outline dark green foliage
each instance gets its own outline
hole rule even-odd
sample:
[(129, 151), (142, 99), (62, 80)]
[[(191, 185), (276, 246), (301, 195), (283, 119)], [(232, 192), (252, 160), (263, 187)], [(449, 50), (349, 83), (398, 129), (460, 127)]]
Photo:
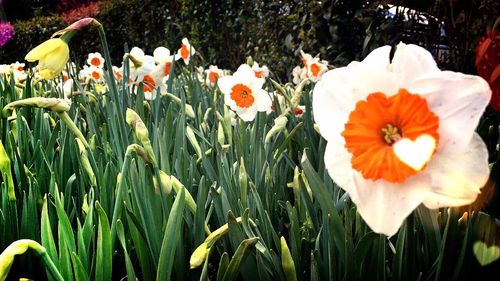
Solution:
[[(445, 1), (425, 1), (417, 5), (410, 1), (341, 1), (337, 0), (315, 1), (286, 0), (282, 1), (184, 0), (167, 1), (139, 0), (105, 0), (100, 2), (97, 19), (105, 26), (113, 60), (116, 65), (121, 61), (124, 45), (141, 47), (150, 53), (158, 46), (165, 46), (174, 52), (179, 48), (181, 39), (186, 36), (206, 62), (234, 70), (249, 56), (253, 56), (259, 63), (268, 65), (277, 77), (285, 80), (293, 67), (300, 64), (299, 55), (300, 49), (327, 60), (334, 66), (344, 65), (353, 60), (360, 60), (376, 47), (389, 44), (394, 46), (401, 41), (422, 45), (433, 52), (442, 66), (449, 69), (474, 73), (473, 59), (476, 42), (486, 31), (486, 27), (494, 22), (500, 4), (496, 1), (488, 0), (458, 1), (453, 5)], [(64, 28), (65, 24), (58, 15), (38, 16), (30, 20), (13, 22), (17, 35), (0, 51), (0, 61), (5, 62), (23, 61), (24, 56), (29, 50), (45, 40), (55, 31)], [(88, 53), (101, 50), (95, 32), (78, 33), (70, 44), (72, 59), (76, 62), (83, 61)], [(389, 3), (405, 5), (417, 9), (419, 13), (405, 16), (401, 9), (394, 19), (385, 17), (388, 6), (378, 6)], [(429, 25), (418, 24), (418, 18), (424, 16), (428, 19)]]

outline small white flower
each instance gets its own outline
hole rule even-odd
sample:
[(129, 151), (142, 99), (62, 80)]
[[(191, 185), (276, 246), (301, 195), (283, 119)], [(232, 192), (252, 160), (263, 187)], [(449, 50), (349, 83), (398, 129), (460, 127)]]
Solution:
[(90, 53), (88, 54), (87, 63), (90, 66), (94, 66), (99, 68), (103, 68), (105, 60), (99, 52), (94, 52), (96, 53)]
[(269, 71), (268, 67), (264, 65), (265, 66), (260, 67), (258, 63), (256, 62), (253, 63), (252, 68), (254, 72), (256, 77), (259, 78), (267, 78), (269, 75)]
[(188, 65), (191, 57), (196, 53), (196, 52), (195, 48), (191, 46), (187, 38), (183, 38), (181, 47), (178, 51), (176, 56), (176, 60), (181, 59), (183, 60), (186, 65)]
[(271, 108), (272, 102), (266, 91), (262, 89), (265, 80), (262, 78), (257, 78), (251, 67), (246, 64), (242, 64), (232, 76), (225, 76), (219, 79), (218, 85), (224, 96), (225, 104), (235, 111), (242, 120), (247, 121), (253, 121), (258, 111), (265, 112)]

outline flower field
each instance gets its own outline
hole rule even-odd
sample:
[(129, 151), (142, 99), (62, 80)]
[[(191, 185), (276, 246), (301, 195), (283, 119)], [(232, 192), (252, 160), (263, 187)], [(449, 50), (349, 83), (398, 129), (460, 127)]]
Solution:
[[(485, 194), (493, 192), (498, 170), (498, 130), (487, 117), (493, 86), (481, 77), (439, 69), (431, 53), (421, 47), (404, 43), (376, 48), (364, 59), (338, 68), (301, 50), (289, 82), (274, 77), (272, 68), (249, 57), (236, 69), (226, 70), (206, 63), (186, 37), (176, 46), (157, 47), (150, 55), (137, 46), (124, 53), (122, 65), (112, 66), (104, 28), (96, 19), (84, 18), (59, 31), (26, 54), (26, 62), (0, 64), (0, 280), (222, 280), (469, 280), (498, 273), (500, 254), (500, 222), (484, 209)], [(83, 66), (69, 61), (72, 37), (79, 32), (93, 33), (103, 49), (90, 51)]]

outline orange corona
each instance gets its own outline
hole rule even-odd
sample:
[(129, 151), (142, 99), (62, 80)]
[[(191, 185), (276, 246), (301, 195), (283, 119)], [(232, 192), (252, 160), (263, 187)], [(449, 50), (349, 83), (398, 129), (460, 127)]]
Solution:
[[(364, 100), (357, 103), (355, 109), (350, 114), (342, 135), (345, 140), (347, 150), (352, 154), (351, 166), (362, 174), (364, 178), (374, 180), (382, 179), (394, 183), (402, 182), (407, 178), (418, 173), (426, 167), (424, 166), (419, 170), (415, 170), (400, 160), (393, 150), (393, 144), (403, 138), (414, 141), (423, 134), (434, 138), (436, 146), (439, 140), (438, 130), (439, 124), (439, 119), (429, 108), (426, 100), (418, 95), (410, 93), (405, 89), (400, 89), (397, 94), (389, 97), (380, 92), (372, 93)], [(435, 153), (435, 147), (430, 156)]]
[(232, 100), (234, 100), (237, 106), (243, 108), (247, 108), (251, 106), (254, 102), (254, 97), (251, 89), (248, 87), (242, 84), (237, 84), (232, 87), (231, 95), (230, 93), (230, 95)]

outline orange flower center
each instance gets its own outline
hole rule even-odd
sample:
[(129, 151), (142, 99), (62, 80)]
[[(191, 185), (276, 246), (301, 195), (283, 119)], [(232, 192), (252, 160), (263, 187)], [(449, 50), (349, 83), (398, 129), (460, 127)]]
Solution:
[(170, 74), (171, 68), (171, 62), (166, 62), (165, 65), (164, 71), (164, 75), (167, 76)]
[(145, 75), (142, 82), (143, 82), (143, 91), (146, 92), (153, 92), (156, 86), (154, 79), (149, 75)]
[(230, 95), (233, 100), (235, 101), (237, 106), (243, 108), (247, 108), (251, 106), (254, 102), (254, 97), (253, 97), (251, 89), (246, 86), (242, 84), (237, 84), (232, 87), (232, 91)]
[(263, 71), (255, 70), (254, 69), (255, 76), (258, 78), (262, 78), (263, 76)]
[(101, 62), (99, 58), (95, 57), (91, 59), (91, 65), (98, 66), (99, 66)]
[(182, 43), (181, 50), (181, 57), (185, 60), (189, 57), (189, 53), (190, 53), (187, 45), (183, 44)]
[(23, 71), (23, 66), (18, 66), (17, 69), (19, 71)]
[(208, 77), (211, 84), (215, 84), (216, 81), (219, 77), (220, 79), (220, 75), (217, 72), (211, 71), (210, 70)]
[[(410, 93), (405, 89), (400, 89), (396, 95), (388, 97), (383, 93), (377, 92), (371, 94), (364, 100), (357, 103), (355, 109), (350, 114), (342, 135), (345, 140), (347, 150), (352, 154), (351, 164), (353, 168), (361, 173), (365, 179), (377, 180), (382, 179), (392, 183), (401, 183), (407, 178), (418, 173), (426, 167), (424, 165), (420, 170), (416, 170), (401, 161), (393, 150), (393, 144), (403, 138), (415, 141), (419, 136), (427, 135), (433, 138), (437, 146), (439, 139), (438, 131), (439, 119), (428, 107), (427, 101), (418, 95)], [(430, 157), (436, 152), (434, 148)]]
[(92, 72), (92, 77), (97, 80), (100, 79), (101, 76), (99, 72), (95, 71)]
[(310, 69), (311, 67), (311, 72), (313, 76), (314, 77), (318, 77), (320, 70), (320, 66), (319, 68), (318, 64), (314, 63), (312, 65), (311, 63)]

